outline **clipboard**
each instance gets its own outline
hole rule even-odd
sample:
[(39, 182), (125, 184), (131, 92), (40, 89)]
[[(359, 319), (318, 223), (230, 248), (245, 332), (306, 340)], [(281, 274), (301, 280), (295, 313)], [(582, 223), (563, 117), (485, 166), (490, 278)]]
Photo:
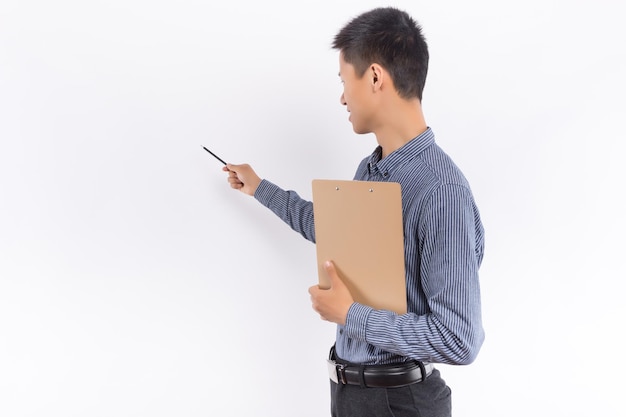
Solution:
[(332, 259), (341, 278), (349, 289), (355, 301), (373, 308), (387, 310), (402, 314), (407, 312), (401, 191), (400, 183), (346, 180), (314, 179), (312, 183), (314, 221), (319, 284), (321, 288), (330, 288), (329, 279), (322, 265), (327, 261)]

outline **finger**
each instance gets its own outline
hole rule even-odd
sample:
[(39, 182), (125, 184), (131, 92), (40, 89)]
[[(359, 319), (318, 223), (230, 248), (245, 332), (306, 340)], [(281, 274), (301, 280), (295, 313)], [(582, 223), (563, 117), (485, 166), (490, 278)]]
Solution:
[(241, 169), (240, 168), (245, 166), (247, 164), (239, 164), (239, 165), (227, 163), (225, 166), (229, 171), (237, 173), (236, 172)]
[(233, 179), (229, 178), (228, 181), (229, 185), (233, 188), (239, 188), (243, 187), (243, 183), (237, 180), (238, 179)]
[(331, 261), (326, 261), (324, 264), (324, 268), (327, 274), (330, 279), (330, 282), (331, 288), (334, 287), (337, 282), (341, 283), (341, 281), (336, 270), (334, 263)]

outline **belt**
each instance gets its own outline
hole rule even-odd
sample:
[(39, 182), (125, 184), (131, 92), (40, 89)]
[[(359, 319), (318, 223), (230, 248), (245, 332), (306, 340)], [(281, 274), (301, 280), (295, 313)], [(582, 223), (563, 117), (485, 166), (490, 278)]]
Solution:
[(384, 387), (389, 388), (400, 387), (420, 382), (427, 378), (435, 368), (432, 363), (423, 363), (419, 361), (411, 361), (404, 363), (384, 365), (365, 365), (337, 363), (332, 356), (328, 361), (328, 366), (329, 376), (332, 381), (338, 384), (342, 384), (359, 385), (363, 387)]

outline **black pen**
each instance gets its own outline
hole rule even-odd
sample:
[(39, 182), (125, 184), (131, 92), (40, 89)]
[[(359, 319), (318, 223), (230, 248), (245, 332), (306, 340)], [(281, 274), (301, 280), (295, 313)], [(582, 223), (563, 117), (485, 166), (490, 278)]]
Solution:
[(205, 147), (203, 146), (204, 149), (208, 152), (214, 157), (225, 165), (227, 165), (227, 163), (215, 154)]

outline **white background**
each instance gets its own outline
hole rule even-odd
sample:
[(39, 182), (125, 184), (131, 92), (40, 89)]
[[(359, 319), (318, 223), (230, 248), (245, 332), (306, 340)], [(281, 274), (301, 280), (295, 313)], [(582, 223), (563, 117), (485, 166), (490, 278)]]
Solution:
[[(206, 146), (233, 163), (250, 162), (262, 176), (309, 199), (312, 178), (351, 178), (359, 160), (375, 147), (374, 136), (355, 136), (339, 101), (338, 55), (329, 47), (337, 30), (356, 14), (385, 3), (370, 1), (246, 1), (240, 2), (116, 0), (100, 1), (50, 1), (3, 0), (0, 6), (0, 413), (4, 417), (41, 416), (327, 416), (329, 404), (324, 358), (334, 338), (334, 326), (319, 319), (310, 306), (307, 288), (316, 282), (315, 248), (254, 200), (228, 188), (221, 165), (201, 148)], [(423, 25), (432, 55), (423, 106), (440, 145), (453, 157), (471, 182), (485, 224), (487, 247), (481, 275), (486, 340), (477, 362), (465, 367), (439, 367), (453, 390), (454, 415), (624, 416), (624, 326), (626, 311), (621, 292), (624, 277), (624, 139), (626, 36), (618, 1), (396, 1)]]

